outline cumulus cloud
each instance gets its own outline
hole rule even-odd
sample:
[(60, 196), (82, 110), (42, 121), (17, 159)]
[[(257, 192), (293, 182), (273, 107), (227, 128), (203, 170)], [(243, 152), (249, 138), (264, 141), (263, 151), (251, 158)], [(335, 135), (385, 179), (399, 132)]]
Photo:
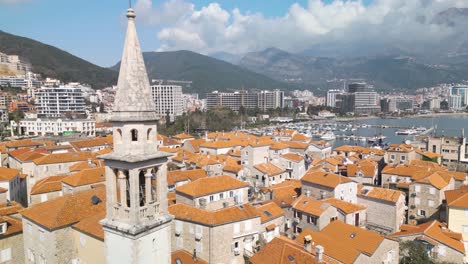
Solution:
[(314, 47), (330, 48), (340, 43), (341, 47), (348, 45), (354, 49), (359, 45), (376, 48), (390, 47), (403, 50), (434, 49), (446, 44), (441, 42), (451, 36), (466, 36), (466, 23), (456, 27), (449, 27), (443, 24), (435, 24), (430, 22), (436, 14), (451, 7), (468, 7), (467, 0), (375, 0), (369, 5), (365, 5), (362, 1), (338, 0), (328, 3), (318, 0), (309, 0), (307, 5), (292, 4), (283, 16), (270, 18), (260, 13), (242, 12), (238, 9), (226, 10), (217, 3), (211, 3), (197, 10), (194, 5), (184, 0), (169, 0), (157, 7), (153, 7), (152, 0), (139, 0), (135, 6), (140, 15), (147, 24), (157, 26), (156, 36), (161, 44), (158, 50), (169, 50), (188, 49), (204, 53), (223, 51), (240, 54), (272, 47), (277, 47), (294, 53)]

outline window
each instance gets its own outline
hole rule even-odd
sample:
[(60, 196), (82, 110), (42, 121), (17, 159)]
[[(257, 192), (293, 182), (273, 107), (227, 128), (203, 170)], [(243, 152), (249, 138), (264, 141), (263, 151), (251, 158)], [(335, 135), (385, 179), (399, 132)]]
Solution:
[(436, 193), (436, 189), (434, 187), (430, 187), (429, 191), (430, 193), (430, 194), (434, 195)]
[(419, 193), (421, 188), (420, 187), (419, 185), (415, 185), (415, 192), (418, 193)]
[(463, 233), (468, 233), (468, 225), (463, 225)]
[(210, 197), (210, 202), (213, 202), (214, 200), (214, 196), (212, 194)]
[(418, 210), (418, 215), (425, 217), (426, 215), (426, 214), (425, 210)]
[(230, 190), (229, 195), (231, 198), (234, 197), (234, 193), (235, 192), (231, 191)]
[(224, 193), (220, 193), (219, 196), (220, 199), (224, 199)]
[(152, 128), (149, 128), (147, 132), (147, 141), (152, 141), (151, 132), (152, 132)]
[(132, 142), (134, 142), (138, 141), (138, 131), (136, 129), (132, 129), (131, 132), (131, 138)]
[(9, 261), (12, 259), (11, 256), (11, 248), (9, 248), (2, 250), (0, 253), (0, 262), (4, 262)]
[(393, 160), (395, 160), (395, 155), (393, 153), (391, 156), (390, 154), (390, 159)]

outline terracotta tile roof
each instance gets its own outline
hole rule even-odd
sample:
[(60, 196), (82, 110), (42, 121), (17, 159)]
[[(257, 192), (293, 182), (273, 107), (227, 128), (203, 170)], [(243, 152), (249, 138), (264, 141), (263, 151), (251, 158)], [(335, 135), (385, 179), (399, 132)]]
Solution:
[(265, 191), (268, 191), (273, 193), (273, 202), (274, 202), (279, 206), (283, 208), (284, 207), (290, 207), (293, 202), (299, 195), (301, 189), (302, 183), (298, 180), (285, 180), (285, 181), (265, 189)]
[(1, 234), (0, 235), (0, 240), (17, 234), (21, 234), (23, 230), (22, 231), (23, 227), (21, 219), (19, 219), (15, 217), (4, 216), (0, 216), (0, 223), (2, 223), (6, 222), (7, 224), (7, 229), (5, 233)]
[(223, 171), (227, 172), (236, 173), (237, 173), (243, 169), (243, 166), (238, 164), (230, 163), (228, 164), (227, 164), (223, 167)]
[(416, 151), (418, 153), (422, 155), (431, 159), (441, 157), (443, 156), (441, 154), (433, 153), (435, 152), (426, 151), (422, 151), (422, 150), (417, 148)]
[(100, 167), (98, 168), (88, 169), (80, 171), (76, 173), (70, 175), (62, 180), (62, 182), (70, 186), (76, 187), (81, 186), (100, 183), (105, 181), (105, 169), (104, 167)]
[(360, 196), (367, 197), (379, 200), (382, 200), (390, 202), (395, 203), (399, 200), (401, 196), (404, 196), (404, 193), (396, 190), (389, 189), (377, 187), (364, 186), (359, 186), (358, 189), (358, 195)]
[(335, 198), (327, 198), (329, 199), (320, 200), (322, 201), (330, 204), (334, 207), (340, 210), (346, 214), (349, 214), (360, 211), (364, 210), (368, 207), (360, 205), (351, 203), (345, 201), (339, 200)]
[(169, 206), (172, 205), (176, 204), (176, 193), (174, 192), (170, 192), (167, 194), (168, 204)]
[(111, 128), (113, 127), (112, 123), (111, 123), (99, 122), (101, 123), (96, 123), (95, 126), (97, 128)]
[(183, 133), (173, 136), (174, 139), (179, 140), (189, 139), (193, 139), (195, 138), (191, 135)]
[(171, 255), (171, 264), (208, 264), (208, 262), (202, 259), (198, 256), (197, 255), (197, 259), (193, 259), (193, 254), (181, 249), (172, 252)]
[(9, 148), (13, 148), (30, 147), (37, 147), (46, 145), (45, 142), (34, 141), (29, 139), (25, 139), (27, 140), (22, 140), (12, 141), (6, 142), (6, 147)]
[(103, 167), (104, 167), (104, 162), (103, 160), (95, 159), (79, 162), (76, 163), (68, 167), (70, 172), (75, 172), (83, 170), (96, 168)]
[(284, 215), (285, 215), (285, 211), (278, 206), (278, 205), (273, 202), (270, 202), (263, 205), (256, 207), (256, 208), (259, 213), (261, 217), (261, 223), (265, 223)]
[(238, 180), (226, 175), (225, 175), (211, 177), (201, 178), (176, 188), (176, 193), (179, 193), (193, 197), (198, 197), (220, 192), (242, 188), (250, 186), (249, 184)]
[(415, 151), (415, 149), (412, 145), (402, 144), (391, 144), (389, 148), (388, 147), (387, 152), (399, 152), (408, 153), (414, 151)]
[(286, 144), (281, 142), (274, 142), (270, 147), (270, 149), (274, 150), (278, 150), (285, 149), (289, 148), (289, 145)]
[(285, 172), (285, 170), (277, 166), (272, 163), (261, 163), (263, 164), (258, 164), (254, 166), (254, 168), (263, 173), (269, 176), (274, 176)]
[(282, 157), (289, 160), (296, 162), (300, 162), (304, 160), (304, 159), (305, 158), (300, 155), (293, 153), (285, 153), (287, 154), (283, 154)]
[[(105, 188), (99, 188), (81, 192), (75, 194), (71, 194), (59, 197), (55, 199), (35, 205), (21, 212), (22, 216), (50, 230), (54, 230), (66, 226), (77, 223), (83, 219), (97, 214), (101, 212), (105, 211)], [(91, 198), (94, 196), (100, 198), (101, 202), (95, 205), (93, 204)]]
[(450, 207), (464, 208), (468, 208), (468, 185), (465, 185), (460, 188), (455, 190), (453, 190), (445, 191), (445, 196), (447, 204)]
[(399, 165), (395, 166), (387, 165), (382, 171), (383, 174), (397, 175), (398, 176), (409, 177), (413, 180), (417, 180), (426, 177), (436, 171), (433, 169), (428, 167), (424, 167), (408, 165)]
[(271, 224), (267, 226), (264, 228), (268, 231), (273, 231), (276, 227), (278, 225), (274, 224)]
[(205, 142), (199, 145), (200, 148), (209, 148), (213, 149), (230, 148), (240, 146), (238, 143), (230, 141), (223, 141), (219, 140), (217, 141), (213, 141)]
[(299, 142), (293, 141), (282, 141), (280, 142), (289, 146), (289, 148), (296, 149), (302, 149), (304, 150), (308, 148), (308, 143)]
[(321, 140), (319, 141), (310, 141), (309, 144), (310, 145), (314, 146), (320, 149), (323, 149), (328, 148), (332, 146), (329, 142)]
[(331, 188), (335, 188), (340, 184), (345, 183), (352, 182), (352, 180), (346, 177), (331, 173), (320, 171), (313, 170), (309, 170), (301, 179), (302, 182), (306, 182), (315, 184)]
[(97, 137), (95, 138), (78, 141), (70, 142), (70, 143), (75, 149), (79, 151), (83, 148), (87, 148), (103, 146), (108, 147), (112, 146), (112, 144), (110, 144), (106, 138), (101, 137)]
[(299, 211), (306, 213), (310, 215), (318, 216), (318, 217), (322, 215), (331, 205), (322, 201), (316, 200), (302, 195), (296, 199), (292, 204), (292, 208)]
[(372, 256), (385, 238), (380, 234), (344, 223), (338, 220), (332, 222), (319, 232), (314, 231), (310, 229), (304, 229), (302, 233), (294, 240), (298, 242), (304, 241), (304, 237), (308, 235), (312, 235), (312, 241), (316, 244), (323, 246), (325, 249), (325, 254), (330, 257), (335, 259), (343, 263), (354, 263), (356, 259), (361, 253), (370, 256)]
[(6, 143), (0, 143), (0, 153), (6, 153), (7, 151), (6, 147)]
[(260, 218), (258, 211), (252, 205), (248, 204), (241, 206), (234, 206), (213, 211), (208, 211), (203, 209), (197, 208), (184, 204), (176, 204), (169, 207), (169, 213), (175, 216), (176, 219), (188, 221), (205, 225), (210, 226), (215, 226), (233, 222), (236, 222), (254, 218)]
[(297, 134), (294, 135), (291, 140), (294, 141), (306, 142), (310, 141), (310, 138), (302, 134), (297, 133)]
[(62, 191), (62, 180), (69, 176), (66, 175), (62, 175), (58, 176), (51, 176), (37, 181), (31, 189), (31, 195), (35, 195), (39, 194), (55, 192)]
[(4, 167), (0, 167), (0, 181), (9, 181), (13, 179), (14, 177), (19, 176), (20, 172), (19, 170)]
[(25, 162), (34, 160), (47, 155), (51, 153), (43, 148), (34, 149), (26, 148), (19, 148), (8, 152), (8, 155), (14, 158), (19, 161)]
[(375, 176), (378, 165), (376, 162), (369, 160), (368, 160), (357, 161), (359, 162), (356, 164), (348, 164), (347, 167), (347, 173), (348, 177), (355, 176), (357, 176), (358, 171), (359, 172), (363, 173), (363, 177), (373, 177)]
[(22, 205), (14, 201), (11, 201), (10, 204), (6, 203), (0, 204), (0, 216), (7, 216), (16, 214), (20, 211), (24, 209)]
[(233, 149), (229, 150), (227, 154), (231, 156), (240, 158), (241, 156), (241, 150), (236, 149)]
[(465, 251), (463, 242), (461, 238), (461, 234), (453, 232), (447, 228), (446, 224), (434, 220), (434, 221), (429, 222), (415, 226), (402, 225), (401, 228), (402, 231), (389, 235), (390, 237), (399, 238), (418, 235), (426, 236), (436, 241), (460, 252), (464, 253)]
[(440, 165), (434, 162), (419, 160), (411, 160), (409, 164), (413, 166), (424, 167), (431, 168), (437, 170), (446, 170), (447, 168), (447, 167)]
[(447, 186), (452, 178), (452, 177), (442, 172), (436, 172), (424, 178), (419, 179), (414, 182), (413, 182), (409, 185), (417, 183), (429, 184), (434, 187), (440, 190)]
[(72, 150), (73, 148), (72, 146), (68, 145), (51, 145), (53, 146), (48, 146), (44, 147), (44, 149), (50, 152), (50, 151), (59, 150)]
[[(302, 264), (316, 264), (320, 263), (316, 260), (315, 254), (315, 250), (311, 253), (305, 251), (302, 244), (284, 237), (277, 237), (267, 244), (248, 261), (253, 264), (289, 264), (293, 263)], [(323, 255), (323, 263), (337, 263), (328, 257)]]
[(108, 147), (109, 148), (105, 148), (95, 152), (95, 155), (98, 156), (108, 154), (112, 152), (113, 150), (112, 148)]
[(204, 143), (207, 142), (203, 139), (192, 139), (194, 140), (189, 140), (184, 143), (186, 146), (188, 142), (193, 148), (196, 153), (199, 152), (199, 146)]
[(372, 154), (376, 155), (381, 156), (385, 155), (386, 152), (384, 150), (373, 148), (369, 148), (360, 146), (356, 146), (344, 145), (334, 149), (333, 151), (342, 152), (354, 152), (362, 154), (366, 154), (368, 155)]
[(105, 218), (106, 214), (105, 209), (101, 211), (88, 217), (84, 218), (74, 225), (73, 224), (73, 228), (77, 230), (93, 237), (101, 241), (104, 241), (104, 234), (103, 227), (99, 222), (103, 219)]
[(87, 161), (90, 157), (91, 159), (96, 158), (94, 154), (90, 152), (78, 152), (74, 153), (64, 153), (50, 154), (34, 160), (34, 163), (37, 165), (53, 164), (60, 163), (67, 163), (72, 162)]
[(167, 178), (168, 187), (174, 185), (178, 182), (183, 181), (192, 181), (192, 182), (198, 179), (207, 177), (207, 174), (205, 170), (201, 169), (198, 169), (194, 170), (184, 170), (186, 171), (178, 170), (168, 171)]

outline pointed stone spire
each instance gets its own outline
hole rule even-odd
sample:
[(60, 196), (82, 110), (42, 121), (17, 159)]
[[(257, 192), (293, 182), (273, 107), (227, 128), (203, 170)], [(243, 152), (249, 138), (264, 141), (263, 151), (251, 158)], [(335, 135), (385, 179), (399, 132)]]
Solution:
[(155, 103), (153, 99), (149, 81), (138, 38), (135, 25), (135, 11), (130, 7), (127, 12), (128, 24), (125, 43), (121, 63), (116, 93), (111, 121), (148, 121), (157, 120), (156, 109)]

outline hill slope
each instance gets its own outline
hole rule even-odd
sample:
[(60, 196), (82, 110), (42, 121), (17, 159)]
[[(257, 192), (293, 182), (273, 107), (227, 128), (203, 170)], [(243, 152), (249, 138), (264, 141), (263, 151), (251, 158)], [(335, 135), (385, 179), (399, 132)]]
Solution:
[(461, 81), (466, 78), (466, 74), (468, 71), (468, 58), (460, 56), (456, 58), (445, 59), (445, 61), (438, 65), (431, 65), (423, 62), (411, 57), (381, 56), (352, 58), (336, 58), (316, 57), (289, 53), (275, 48), (271, 48), (264, 51), (249, 53), (241, 60), (240, 65), (251, 70), (271, 77), (281, 81), (286, 80), (293, 81), (302, 84), (324, 86), (328, 80), (337, 79), (344, 79), (361, 78), (375, 84), (376, 88), (385, 89), (411, 89), (430, 86), (443, 82), (451, 83)]
[(14, 35), (0, 31), (0, 52), (18, 55), (28, 59), (32, 63), (34, 72), (39, 73), (44, 77), (57, 78), (65, 82), (71, 82), (75, 81), (89, 84), (94, 88), (98, 89), (117, 83), (117, 72), (106, 68), (100, 67), (84, 60), (69, 53), (52, 46), (27, 38)]
[[(194, 82), (189, 90), (183, 92), (192, 92), (199, 93), (200, 97), (205, 97), (205, 94), (215, 90), (223, 91), (226, 90), (237, 90), (243, 87), (247, 90), (258, 89), (272, 89), (279, 88), (283, 89), (288, 88), (287, 84), (277, 81), (265, 76), (226, 62), (196, 53), (189, 51), (176, 51), (172, 52), (147, 52), (143, 53), (144, 58), (150, 80), (152, 79), (190, 80)], [(111, 69), (118, 70), (120, 62)]]

